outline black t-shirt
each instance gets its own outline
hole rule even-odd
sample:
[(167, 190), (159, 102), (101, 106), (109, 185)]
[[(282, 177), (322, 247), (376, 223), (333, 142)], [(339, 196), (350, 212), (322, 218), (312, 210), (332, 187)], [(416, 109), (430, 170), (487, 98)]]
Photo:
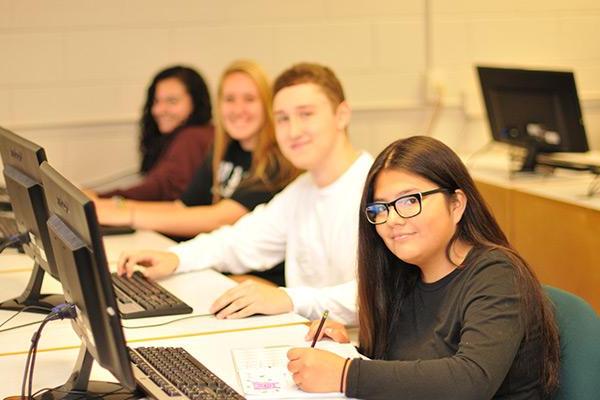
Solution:
[(541, 358), (541, 341), (538, 330), (529, 340), (524, 340), (524, 330), (520, 323), (520, 297), (515, 283), (514, 270), (508, 257), (498, 250), (473, 249), (465, 260), (463, 268), (459, 268), (437, 282), (428, 284), (419, 282), (401, 305), (399, 322), (393, 332), (397, 332), (386, 358), (391, 361), (376, 361), (354, 360), (349, 367), (346, 393), (349, 397), (381, 399), (471, 399), (536, 399), (541, 397), (539, 374)]
[[(260, 204), (270, 201), (275, 193), (266, 189), (262, 184), (253, 185), (245, 184), (239, 185), (248, 175), (252, 160), (252, 153), (244, 150), (237, 141), (232, 141), (229, 146), (224, 157), (219, 166), (219, 194), (221, 198), (229, 198), (239, 203), (250, 211)], [(212, 188), (213, 184), (213, 177), (212, 162), (213, 156), (211, 152), (201, 167), (196, 172), (190, 184), (182, 195), (180, 199), (186, 206), (211, 205), (213, 198)]]

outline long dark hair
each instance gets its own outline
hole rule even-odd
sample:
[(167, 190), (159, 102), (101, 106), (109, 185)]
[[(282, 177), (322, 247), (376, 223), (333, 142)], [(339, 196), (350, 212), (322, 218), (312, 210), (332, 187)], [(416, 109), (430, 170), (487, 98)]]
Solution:
[(140, 141), (140, 150), (142, 154), (142, 161), (140, 171), (144, 173), (150, 170), (170, 141), (174, 139), (176, 132), (166, 135), (161, 134), (151, 112), (152, 106), (154, 102), (156, 87), (159, 81), (169, 78), (176, 78), (185, 86), (188, 93), (192, 99), (193, 109), (191, 114), (185, 123), (176, 129), (176, 131), (184, 127), (192, 125), (204, 125), (210, 122), (212, 114), (212, 110), (209, 92), (205, 81), (197, 71), (189, 67), (177, 65), (160, 71), (153, 79), (147, 90), (147, 94), (140, 123), (141, 140)]
[(361, 350), (371, 358), (384, 358), (389, 348), (393, 329), (397, 316), (397, 312), (406, 296), (413, 290), (419, 277), (419, 269), (398, 259), (386, 246), (377, 233), (374, 225), (369, 223), (363, 211), (368, 203), (373, 201), (374, 182), (381, 171), (387, 169), (406, 171), (429, 180), (439, 187), (455, 190), (461, 188), (467, 199), (466, 208), (454, 234), (446, 248), (446, 255), (450, 261), (450, 250), (453, 244), (458, 241), (477, 247), (502, 251), (511, 261), (514, 267), (515, 279), (521, 296), (522, 316), (526, 338), (539, 329), (543, 345), (543, 358), (541, 368), (541, 381), (546, 393), (552, 392), (558, 383), (559, 359), (558, 331), (555, 323), (551, 306), (544, 294), (540, 284), (526, 262), (511, 246), (476, 187), (466, 168), (457, 155), (445, 144), (431, 137), (415, 136), (397, 141), (387, 147), (376, 159), (368, 174), (362, 197), (359, 220), (358, 274), (359, 336)]

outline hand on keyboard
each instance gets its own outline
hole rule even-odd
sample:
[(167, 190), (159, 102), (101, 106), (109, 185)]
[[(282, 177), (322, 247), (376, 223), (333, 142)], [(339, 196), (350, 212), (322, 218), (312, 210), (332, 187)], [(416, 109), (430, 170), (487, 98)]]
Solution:
[(162, 251), (143, 250), (145, 251), (125, 252), (120, 255), (117, 265), (117, 274), (131, 277), (137, 265), (145, 267), (141, 272), (147, 278), (155, 280), (165, 277), (173, 273), (179, 264), (179, 258), (174, 253)]

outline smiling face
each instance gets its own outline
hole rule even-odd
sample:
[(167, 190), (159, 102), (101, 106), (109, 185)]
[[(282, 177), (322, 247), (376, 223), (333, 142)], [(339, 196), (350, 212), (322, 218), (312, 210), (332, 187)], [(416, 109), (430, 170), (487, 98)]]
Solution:
[(178, 78), (166, 78), (158, 82), (156, 86), (153, 103), (151, 107), (151, 112), (160, 132), (166, 134), (172, 133), (175, 129), (184, 124), (190, 116), (193, 110), (193, 101), (184, 84)]
[(257, 142), (257, 135), (265, 122), (265, 107), (261, 100), (258, 87), (250, 77), (244, 73), (240, 72), (234, 72), (225, 78), (222, 85), (222, 91), (220, 99), (220, 109), (223, 126), (231, 138), (238, 140), (245, 150), (252, 150)]
[[(376, 231), (383, 240), (387, 248), (397, 257), (405, 262), (419, 266), (421, 270), (435, 268), (450, 263), (446, 256), (446, 248), (455, 231), (464, 210), (464, 204), (442, 193), (436, 193), (423, 197), (421, 213), (411, 218), (402, 218), (391, 207), (387, 222), (376, 225)], [(402, 170), (384, 169), (379, 173), (374, 183), (373, 201), (380, 202), (390, 202), (403, 195), (427, 191), (438, 188), (434, 183), (422, 177)], [(458, 193), (453, 196), (462, 197), (462, 193)]]
[(282, 88), (275, 96), (273, 106), (277, 141), (284, 156), (298, 168), (313, 172), (326, 164), (330, 156), (334, 151), (345, 139), (346, 135), (345, 131), (349, 116), (346, 103), (344, 102), (334, 108), (330, 100), (316, 84), (308, 83), (303, 83)]

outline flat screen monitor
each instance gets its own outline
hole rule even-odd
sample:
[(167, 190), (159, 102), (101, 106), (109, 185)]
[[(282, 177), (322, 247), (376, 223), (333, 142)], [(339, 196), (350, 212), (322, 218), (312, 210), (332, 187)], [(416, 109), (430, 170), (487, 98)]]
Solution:
[[(58, 272), (63, 288), (66, 301), (76, 306), (77, 318), (71, 322), (82, 342), (78, 363), (70, 379), (62, 386), (54, 390), (52, 394), (53, 399), (65, 397), (69, 398), (67, 394), (89, 397), (98, 396), (115, 391), (115, 384), (106, 382), (93, 382), (88, 380), (93, 359), (97, 361), (101, 366), (109, 370), (126, 390), (133, 391), (136, 387), (115, 298), (94, 204), (88, 197), (51, 167), (48, 163), (43, 162), (40, 169), (49, 211), (48, 227), (50, 240), (57, 262)], [(131, 398), (131, 393), (127, 394), (122, 393), (123, 398)], [(126, 391), (119, 389), (119, 393)]]
[(49, 241), (48, 231), (46, 223), (48, 216), (46, 201), (40, 179), (39, 165), (46, 160), (44, 149), (38, 145), (7, 130), (0, 127), (0, 152), (4, 166), (3, 171), (7, 193), (10, 199), (18, 233), (26, 236), (28, 240), (22, 244), (25, 253), (33, 259), (34, 265), (30, 279), (24, 291), (19, 297), (3, 301), (0, 305), (0, 309), (21, 310), (26, 306), (28, 311), (43, 313), (48, 313), (52, 307), (64, 302), (63, 295), (41, 294), (41, 288), (45, 272), (58, 278), (56, 265)]
[(534, 170), (538, 153), (561, 152), (585, 152), (589, 150), (573, 73), (568, 71), (550, 71), (502, 68), (478, 66), (477, 69), (491, 132), (494, 140), (525, 148), (526, 152), (521, 169), (525, 171)]

